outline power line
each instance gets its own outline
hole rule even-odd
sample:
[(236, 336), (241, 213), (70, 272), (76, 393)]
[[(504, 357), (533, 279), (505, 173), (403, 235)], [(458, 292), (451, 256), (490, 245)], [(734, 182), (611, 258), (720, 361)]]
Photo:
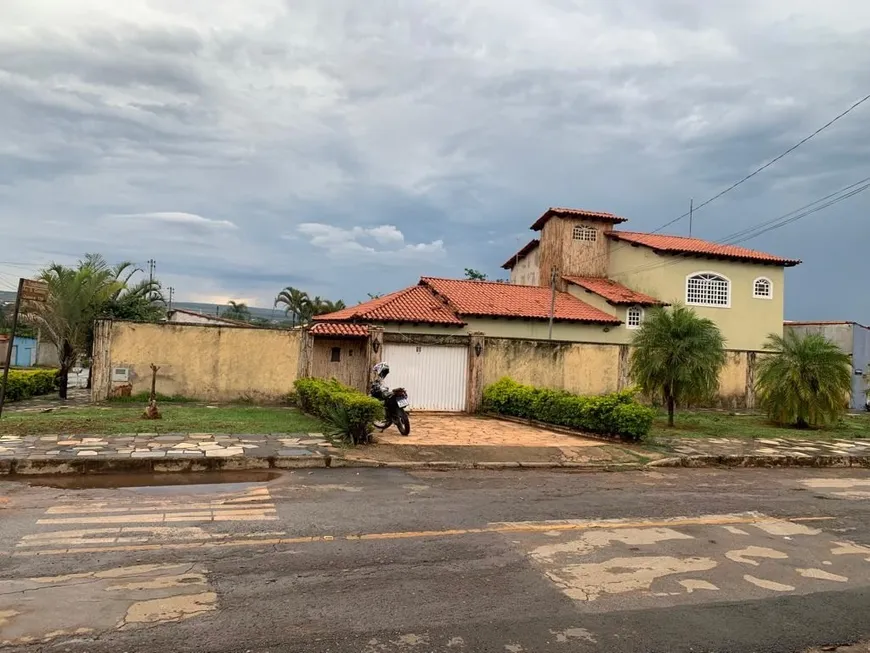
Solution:
[[(804, 144), (822, 132), (855, 109), (870, 99), (870, 94), (868, 94), (806, 137), (767, 163), (763, 165), (722, 191), (697, 206), (693, 207), (694, 212), (718, 199), (733, 190), (797, 149)], [(655, 233), (671, 225), (688, 216), (690, 213), (688, 212), (666, 223), (651, 233)]]
[[(870, 189), (870, 177), (867, 177), (796, 209), (772, 219), (760, 223), (752, 227), (733, 233), (716, 243), (724, 245), (729, 244), (733, 245), (753, 239), (767, 232), (780, 228), (814, 214), (857, 195)], [(612, 276), (617, 276), (663, 268), (681, 262), (680, 260), (673, 260), (650, 264), (615, 273)]]
[[(761, 166), (717, 194), (698, 205), (694, 205), (692, 200), (689, 211), (663, 224), (654, 230), (647, 233), (655, 234), (689, 216), (725, 195), (760, 173), (821, 133), (861, 105), (870, 100), (870, 94), (868, 94), (804, 138), (765, 164)], [(597, 255), (587, 260), (588, 263), (602, 258), (608, 257), (620, 249), (630, 245), (621, 244), (609, 249), (606, 253)]]

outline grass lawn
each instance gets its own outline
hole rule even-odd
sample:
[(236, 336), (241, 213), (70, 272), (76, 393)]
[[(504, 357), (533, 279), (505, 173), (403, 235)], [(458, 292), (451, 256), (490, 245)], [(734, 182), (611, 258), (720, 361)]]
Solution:
[(656, 420), (649, 437), (650, 442), (660, 438), (685, 437), (694, 438), (717, 437), (740, 438), (764, 438), (824, 439), (847, 438), (870, 438), (870, 413), (846, 415), (838, 426), (824, 429), (805, 429), (784, 428), (769, 422), (764, 415), (753, 414), (733, 415), (724, 412), (702, 411), (678, 411), (675, 417), (675, 429), (668, 428), (666, 415), (662, 414)]
[(112, 404), (58, 410), (48, 413), (28, 412), (4, 414), (0, 421), (0, 435), (63, 434), (175, 433), (201, 432), (210, 433), (234, 433), (241, 434), (323, 432), (323, 426), (321, 422), (294, 409), (283, 407), (223, 406), (211, 408), (178, 404), (159, 404), (162, 420), (145, 420), (141, 418), (144, 410), (143, 405)]

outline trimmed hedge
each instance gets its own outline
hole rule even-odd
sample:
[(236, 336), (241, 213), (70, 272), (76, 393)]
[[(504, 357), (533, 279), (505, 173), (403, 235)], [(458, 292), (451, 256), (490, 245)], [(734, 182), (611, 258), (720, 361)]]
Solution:
[(636, 403), (632, 392), (626, 391), (600, 396), (577, 396), (564, 391), (537, 388), (521, 384), (507, 377), (485, 388), (483, 395), (483, 409), (489, 412), (553, 424), (602, 435), (617, 436), (630, 440), (639, 440), (649, 433), (655, 416), (654, 410)]
[(316, 415), (330, 422), (337, 427), (342, 437), (351, 444), (360, 444), (369, 442), (373, 421), (383, 418), (384, 408), (381, 402), (358, 391), (344, 385), (333, 379), (329, 380), (308, 378), (295, 380), (296, 396), (300, 407), (304, 412)]
[[(27, 399), (37, 396), (50, 394), (58, 389), (60, 384), (59, 370), (37, 369), (39, 370), (9, 370), (8, 385), (6, 392), (6, 401), (10, 402)], [(0, 384), (2, 384), (2, 370), (0, 370)]]

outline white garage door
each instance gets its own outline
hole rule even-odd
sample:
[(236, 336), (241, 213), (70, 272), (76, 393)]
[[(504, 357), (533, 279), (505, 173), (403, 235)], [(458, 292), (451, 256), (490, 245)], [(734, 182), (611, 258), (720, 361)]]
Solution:
[(467, 369), (468, 348), (460, 346), (423, 346), (404, 344), (385, 343), (383, 361), (390, 365), (390, 373), (387, 379), (387, 385), (392, 388), (403, 387), (407, 390), (412, 409), (417, 410), (462, 412), (466, 407)]

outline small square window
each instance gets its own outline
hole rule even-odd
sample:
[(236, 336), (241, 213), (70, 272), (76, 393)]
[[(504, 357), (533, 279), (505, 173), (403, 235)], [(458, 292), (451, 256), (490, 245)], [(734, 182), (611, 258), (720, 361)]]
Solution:
[(331, 350), (331, 357), (330, 362), (341, 362), (341, 347), (333, 347)]
[(630, 329), (636, 329), (640, 327), (643, 319), (643, 310), (639, 307), (635, 306), (630, 308), (627, 310), (626, 327)]
[(595, 228), (581, 225), (577, 225), (573, 227), (573, 240), (577, 241), (592, 242), (596, 242), (598, 233)]

